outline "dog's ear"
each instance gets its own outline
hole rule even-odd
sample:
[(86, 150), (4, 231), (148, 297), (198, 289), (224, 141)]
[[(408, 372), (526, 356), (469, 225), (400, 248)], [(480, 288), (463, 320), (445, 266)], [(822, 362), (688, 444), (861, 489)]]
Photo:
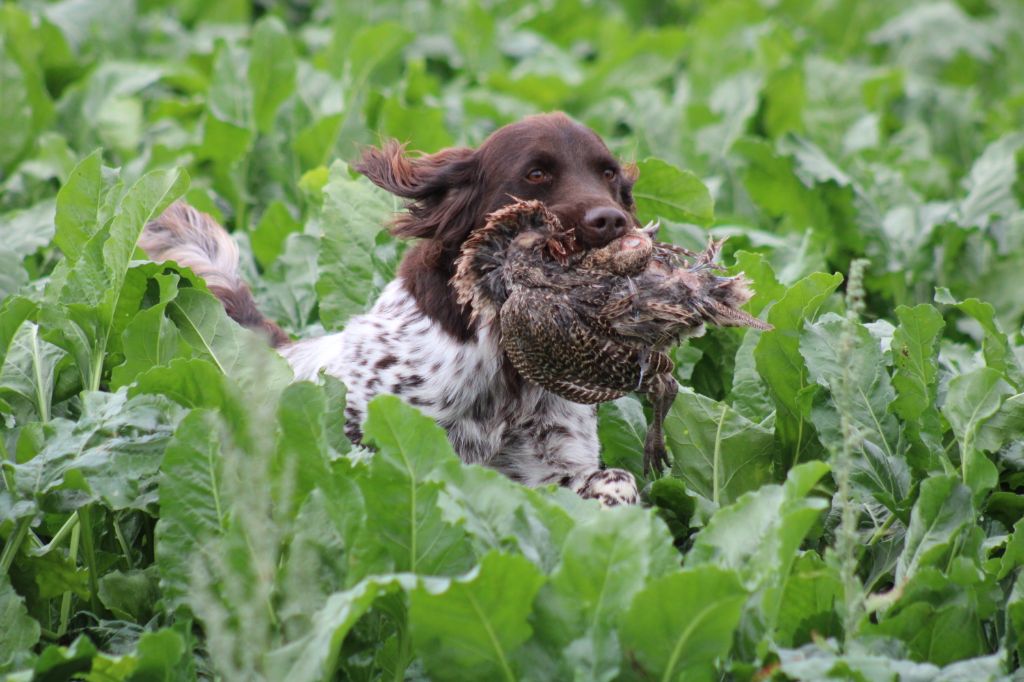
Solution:
[(393, 140), (378, 148), (367, 148), (354, 168), (377, 185), (396, 195), (410, 200), (407, 213), (396, 218), (392, 231), (398, 237), (436, 238), (444, 251), (456, 250), (481, 218), (478, 211), (481, 192), (476, 150), (461, 147), (445, 149), (433, 154), (416, 157), (407, 156), (403, 145)]
[(355, 169), (380, 187), (398, 196), (409, 199), (420, 200), (446, 191), (471, 180), (467, 173), (475, 154), (473, 149), (460, 147), (444, 149), (434, 154), (412, 157), (408, 156), (404, 145), (395, 140), (389, 140), (379, 148), (371, 147), (364, 150), (360, 161), (355, 164)]

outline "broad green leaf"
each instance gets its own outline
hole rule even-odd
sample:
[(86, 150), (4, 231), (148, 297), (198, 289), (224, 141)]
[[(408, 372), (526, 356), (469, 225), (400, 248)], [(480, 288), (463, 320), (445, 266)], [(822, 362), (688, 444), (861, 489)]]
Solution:
[(195, 410), (182, 420), (164, 454), (161, 479), (159, 484), (160, 516), (156, 528), (156, 563), (160, 572), (160, 585), (168, 608), (179, 612), (189, 601), (192, 581), (191, 572), (197, 553), (205, 541), (222, 533), (227, 528), (230, 500), (225, 499), (221, 482), (220, 441), (221, 428), (214, 413), (206, 410)]
[(283, 23), (275, 17), (268, 15), (257, 22), (253, 30), (251, 54), (248, 70), (249, 83), (252, 91), (253, 115), (257, 129), (264, 134), (271, 132), (275, 116), (280, 105), (290, 97), (295, 88), (296, 66), (296, 57), (294, 47)]
[(895, 370), (892, 382), (898, 395), (889, 408), (904, 421), (906, 433), (910, 441), (908, 457), (915, 466), (927, 471), (949, 470), (950, 466), (947, 459), (937, 454), (942, 451), (941, 440), (942, 427), (936, 403), (937, 395), (937, 342), (944, 325), (941, 315), (930, 305), (922, 304), (913, 308), (897, 306), (896, 313), (900, 323), (894, 332), (891, 347)]
[(100, 578), (98, 595), (101, 602), (118, 618), (133, 622), (147, 622), (154, 616), (154, 608), (161, 596), (158, 584), (159, 577), (155, 565), (142, 570), (137, 569), (127, 572), (111, 571)]
[(997, 412), (981, 425), (978, 430), (975, 443), (978, 448), (991, 452), (996, 452), (1005, 445), (1016, 443), (1024, 440), (1024, 393), (1019, 393), (1004, 400)]
[(1024, 373), (1006, 334), (1001, 328), (992, 305), (974, 298), (958, 302), (950, 296), (948, 291), (939, 289), (936, 294), (936, 301), (953, 305), (976, 321), (981, 326), (982, 350), (987, 366), (1004, 374), (1006, 380), (1019, 388), (1024, 387)]
[(942, 411), (949, 421), (960, 448), (962, 481), (971, 489), (976, 504), (997, 484), (998, 472), (994, 464), (977, 445), (977, 435), (982, 425), (998, 411), (1005, 398), (1015, 393), (1000, 373), (987, 366), (956, 377), (950, 381)]
[(371, 401), (363, 431), (365, 442), (376, 450), (365, 475), (359, 479), (367, 507), (367, 523), (361, 538), (362, 543), (381, 548), (392, 563), (394, 570), (435, 574), (455, 573), (465, 569), (470, 558), (464, 530), (446, 521), (438, 505), (447, 473), (460, 466), (445, 433), (435, 422), (393, 396), (383, 395)]
[(988, 652), (983, 625), (984, 612), (988, 610), (979, 600), (976, 589), (950, 580), (934, 566), (922, 569), (909, 579), (897, 604), (887, 612), (877, 625), (866, 627), (869, 634), (894, 636), (906, 643), (911, 659), (944, 665), (963, 659), (980, 656)]
[(288, 680), (298, 682), (312, 682), (331, 678), (337, 663), (343, 641), (356, 622), (371, 608), (378, 597), (397, 589), (412, 590), (416, 584), (415, 576), (406, 574), (369, 577), (347, 590), (332, 594), (318, 611), (312, 615), (312, 627), (305, 635), (272, 651), (267, 654), (268, 669), (274, 679)]
[(40, 626), (27, 612), (22, 598), (11, 586), (8, 576), (0, 573), (0, 621), (5, 625), (0, 631), (0, 672), (6, 672), (26, 662), (40, 637)]
[(947, 476), (934, 476), (924, 480), (912, 512), (903, 551), (896, 566), (896, 583), (901, 584), (910, 579), (921, 569), (946, 560), (958, 537), (973, 520), (974, 514), (970, 490), (954, 478)]
[(327, 402), (323, 389), (309, 382), (301, 382), (290, 385), (283, 391), (278, 409), (279, 436), (277, 457), (275, 463), (274, 482), (281, 487), (277, 502), (290, 512), (296, 511), (305, 498), (319, 483), (327, 478), (329, 465), (326, 436)]
[(36, 498), (43, 505), (49, 497), (66, 498), (65, 503), (75, 508), (94, 500), (100, 500), (112, 510), (129, 509), (152, 510), (156, 502), (156, 489), (161, 455), (181, 417), (181, 409), (162, 396), (137, 396), (130, 398), (124, 389), (117, 393), (86, 393), (82, 395), (82, 415), (77, 423), (63, 418), (53, 420), (43, 427), (41, 449), (25, 462), (12, 467), (14, 486), (23, 496)]
[(18, 329), (7, 350), (0, 371), (0, 397), (11, 403), (16, 397), (35, 413), (37, 419), (44, 422), (49, 420), (51, 412), (51, 405), (57, 365), (66, 354), (64, 350), (46, 341), (40, 337), (38, 325), (26, 320)]
[(384, 192), (373, 187), (366, 179), (354, 180), (348, 178), (347, 169), (341, 164), (335, 164), (331, 171), (331, 178), (324, 190), (323, 226), (324, 230), (318, 264), (319, 274), (316, 288), (319, 299), (321, 321), (329, 328), (339, 328), (350, 316), (366, 311), (385, 284), (374, 257), (377, 238), (385, 222), (397, 208), (394, 203)]
[(920, 418), (927, 412), (933, 411), (936, 394), (937, 365), (936, 360), (936, 341), (945, 325), (942, 317), (935, 308), (927, 304), (921, 304), (912, 308), (901, 306), (895, 310), (900, 323), (893, 335), (892, 351), (896, 371), (892, 382), (898, 395), (891, 409), (904, 420), (908, 421)]
[(709, 225), (714, 219), (714, 202), (706, 186), (693, 172), (681, 170), (666, 162), (655, 158), (650, 158), (637, 163), (640, 173), (638, 181), (633, 191), (637, 204), (639, 217), (642, 223), (662, 218), (675, 221), (693, 223), (704, 226)]
[(667, 548), (672, 544), (664, 526), (648, 512), (630, 508), (605, 511), (601, 516), (586, 523), (578, 523), (569, 533), (561, 549), (562, 559), (539, 596), (535, 621), (538, 638), (558, 657), (561, 677), (578, 679), (611, 680), (617, 675), (622, 654), (615, 628), (620, 613), (629, 607), (633, 597), (648, 581), (677, 567), (679, 562)]
[(958, 207), (959, 212), (958, 221), (965, 228), (976, 226), (984, 228), (991, 224), (993, 219), (1004, 218), (1020, 209), (1020, 195), (1014, 193), (1014, 182), (1018, 172), (1016, 155), (1024, 145), (1024, 135), (1018, 134), (1007, 135), (995, 141), (987, 147), (982, 155), (976, 159), (964, 181), (968, 192)]
[(731, 649), (733, 633), (738, 624), (747, 594), (734, 571), (711, 566), (696, 566), (652, 581), (636, 596), (621, 622), (621, 639), (628, 657), (634, 658), (648, 675), (664, 681), (675, 680), (689, 681), (714, 680), (714, 667), (717, 659), (725, 657)]
[(139, 375), (155, 367), (166, 365), (176, 358), (189, 356), (191, 348), (183, 341), (181, 334), (166, 313), (167, 307), (177, 296), (180, 277), (174, 274), (153, 276), (158, 289), (157, 300), (153, 305), (137, 313), (124, 329), (121, 341), (125, 358), (124, 363), (114, 368), (111, 373), (111, 387), (115, 389), (129, 384)]
[(451, 580), (425, 579), (409, 596), (409, 623), (414, 647), (435, 680), (492, 679), (517, 680), (515, 652), (530, 636), (531, 630), (528, 620), (536, 594), (545, 578), (534, 565), (521, 556), (491, 552), (484, 557), (478, 567), (465, 576)]
[(905, 461), (898, 422), (887, 408), (896, 399), (877, 341), (863, 325), (829, 313), (804, 328), (800, 344), (800, 351), (806, 363), (809, 378), (828, 390), (826, 395), (819, 395), (812, 409), (811, 418), (822, 442), (832, 453), (844, 452), (844, 438), (842, 423), (844, 416), (855, 435), (848, 454), (854, 458), (852, 477), (862, 494), (873, 496), (895, 514), (900, 508), (910, 489), (910, 473)]
[(775, 440), (771, 432), (745, 418), (725, 403), (720, 403), (683, 387), (668, 413), (664, 426), (668, 446), (673, 456), (673, 475), (682, 479), (690, 491), (700, 494), (718, 507), (730, 504), (746, 493), (771, 480), (777, 455)]
[(10, 53), (7, 36), (0, 33), (0, 92), (4, 92), (0, 106), (0, 120), (4, 121), (5, 134), (0, 142), (0, 171), (7, 171), (22, 155), (33, 140), (33, 112), (27, 77), (19, 64)]
[(248, 152), (252, 143), (254, 126), (253, 97), (249, 81), (245, 78), (248, 71), (248, 54), (239, 47), (219, 41), (214, 59), (211, 83), (207, 98), (206, 116), (203, 134), (203, 151), (210, 157), (224, 163), (229, 164), (237, 161)]
[[(817, 497), (808, 497), (808, 493), (829, 468), (823, 461), (806, 462), (791, 469), (784, 485), (766, 485), (741, 497), (734, 503), (717, 511), (694, 539), (692, 548), (687, 557), (687, 566), (713, 565), (736, 572), (755, 596), (752, 601), (757, 611), (755, 622), (760, 624), (746, 636), (758, 637), (772, 630), (781, 608), (785, 585), (800, 544), (827, 505), (826, 501)], [(746, 642), (744, 646), (748, 648), (755, 642)]]
[(801, 461), (806, 453), (813, 450), (814, 436), (808, 421), (810, 408), (806, 390), (811, 383), (802, 357), (799, 351), (799, 338), (805, 321), (814, 321), (819, 309), (840, 284), (843, 276), (815, 273), (799, 281), (787, 290), (786, 294), (769, 310), (768, 320), (776, 329), (762, 334), (754, 351), (756, 366), (777, 406), (776, 423), (777, 435), (784, 449), (784, 460), (794, 463)]
[(100, 150), (96, 150), (77, 164), (56, 196), (56, 228), (54, 242), (65, 254), (68, 259), (77, 260), (89, 239), (103, 226), (101, 218), (101, 205), (104, 192), (109, 188), (102, 175), (102, 156)]
[(842, 600), (842, 583), (836, 570), (828, 564), (814, 551), (808, 551), (801, 554), (794, 563), (784, 588), (777, 620), (776, 633), (777, 641), (783, 646), (793, 646), (809, 642), (814, 638), (840, 635), (842, 628), (836, 605)]
[(647, 422), (641, 401), (633, 396), (625, 396), (612, 402), (602, 403), (599, 407), (598, 435), (601, 445), (602, 460), (609, 466), (629, 469), (635, 474), (640, 474), (642, 465), (641, 460), (647, 429)]
[(285, 204), (280, 201), (275, 201), (269, 205), (251, 234), (251, 241), (254, 254), (262, 266), (267, 267), (279, 256), (284, 248), (285, 240), (290, 234), (299, 230), (301, 226), (292, 216)]

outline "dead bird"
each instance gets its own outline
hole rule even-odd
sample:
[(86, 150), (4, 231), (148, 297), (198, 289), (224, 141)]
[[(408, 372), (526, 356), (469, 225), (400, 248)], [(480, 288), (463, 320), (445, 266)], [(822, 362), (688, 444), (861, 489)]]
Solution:
[(727, 278), (717, 274), (723, 269), (714, 263), (724, 240), (710, 240), (706, 251), (699, 253), (653, 240), (657, 226), (636, 229), (598, 249), (580, 250), (571, 229), (567, 229), (538, 201), (523, 201), (491, 213), (486, 226), (473, 234), (463, 246), (452, 282), (461, 304), (471, 306), (472, 315), (484, 324), (498, 322), (502, 347), (515, 369), (525, 378), (571, 401), (590, 404), (613, 400), (635, 390), (647, 395), (654, 410), (644, 446), (644, 470), (659, 471), (668, 463), (662, 428), (665, 416), (678, 391), (671, 358), (663, 351), (683, 338), (703, 334), (705, 323), (769, 330), (773, 327), (739, 309), (753, 295), (742, 275)]

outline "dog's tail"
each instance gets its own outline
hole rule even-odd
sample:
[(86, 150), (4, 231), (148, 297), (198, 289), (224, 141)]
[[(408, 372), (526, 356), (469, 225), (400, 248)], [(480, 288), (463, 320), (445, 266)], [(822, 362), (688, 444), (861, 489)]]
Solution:
[(181, 201), (176, 201), (167, 208), (162, 215), (147, 224), (139, 241), (139, 245), (153, 261), (173, 261), (190, 269), (204, 279), (210, 291), (222, 302), (228, 315), (241, 325), (265, 333), (275, 348), (289, 342), (287, 334), (276, 324), (263, 316), (258, 310), (250, 289), (239, 274), (239, 254), (237, 246), (224, 229), (210, 216)]

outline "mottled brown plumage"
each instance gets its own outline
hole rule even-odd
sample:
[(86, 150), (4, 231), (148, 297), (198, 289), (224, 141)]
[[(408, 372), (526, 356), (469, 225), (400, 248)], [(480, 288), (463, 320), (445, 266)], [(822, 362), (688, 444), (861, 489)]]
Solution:
[(769, 325), (739, 309), (752, 296), (743, 277), (721, 277), (714, 262), (723, 242), (711, 240), (707, 249), (700, 254), (652, 240), (654, 229), (634, 230), (601, 248), (580, 252), (573, 235), (540, 202), (527, 200), (492, 213), (486, 226), (473, 234), (464, 245), (453, 281), (460, 302), (471, 306), (473, 316), (485, 323), (498, 322), (502, 346), (514, 367), (525, 378), (571, 401), (590, 404), (612, 400), (632, 391), (644, 392), (653, 403), (653, 418), (645, 441), (644, 464), (648, 470), (660, 470), (668, 461), (661, 424), (678, 390), (671, 359), (663, 351), (684, 337), (702, 334), (705, 323), (771, 329)]

